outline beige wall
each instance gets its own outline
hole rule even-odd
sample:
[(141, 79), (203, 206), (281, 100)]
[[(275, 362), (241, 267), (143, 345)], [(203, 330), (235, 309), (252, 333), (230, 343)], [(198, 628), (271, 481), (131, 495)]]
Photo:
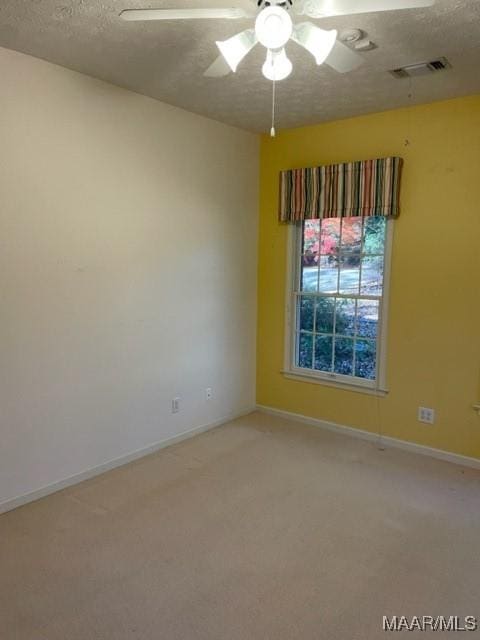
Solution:
[[(248, 409), (254, 406), (258, 148), (257, 137), (27, 56), (0, 48), (0, 353), (1, 363), (0, 504), (184, 431)], [(171, 398), (181, 396), (181, 412), (171, 415)], [(214, 399), (207, 403), (204, 388), (213, 387)]]

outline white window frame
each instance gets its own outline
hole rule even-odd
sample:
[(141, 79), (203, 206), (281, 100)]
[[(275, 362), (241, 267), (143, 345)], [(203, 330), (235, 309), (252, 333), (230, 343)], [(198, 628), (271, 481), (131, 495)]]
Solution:
[[(284, 365), (282, 372), (287, 378), (366, 393), (378, 395), (384, 395), (388, 394), (386, 376), (387, 354), (387, 337), (389, 296), (394, 225), (392, 220), (387, 219), (384, 258), (383, 294), (379, 306), (379, 317), (377, 343), (377, 370), (375, 380), (368, 380), (341, 374), (311, 370), (295, 366), (296, 358), (296, 345), (297, 299), (299, 292), (295, 287), (300, 281), (300, 262), (302, 238), (302, 221), (288, 226), (287, 252), (286, 297)], [(351, 295), (345, 294), (344, 298), (351, 298)], [(342, 297), (342, 293), (335, 296)]]

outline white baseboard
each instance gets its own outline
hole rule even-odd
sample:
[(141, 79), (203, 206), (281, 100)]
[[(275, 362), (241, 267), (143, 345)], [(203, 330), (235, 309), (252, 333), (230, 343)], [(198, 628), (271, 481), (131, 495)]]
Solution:
[(292, 420), (306, 424), (368, 441), (379, 442), (383, 445), (393, 447), (457, 464), (476, 469), (480, 469), (480, 459), (461, 455), (446, 451), (387, 436), (377, 434), (360, 429), (302, 415), (262, 405), (257, 405), (257, 410), (261, 412), (275, 416)]
[(255, 406), (221, 418), (213, 422), (193, 428), (182, 433), (151, 444), (146, 447), (139, 449), (73, 475), (35, 490), (0, 503), (0, 514), (7, 512), (21, 506), (49, 495), (76, 484), (143, 457), (161, 449), (172, 445), (222, 425), (230, 421), (248, 414), (255, 410)]

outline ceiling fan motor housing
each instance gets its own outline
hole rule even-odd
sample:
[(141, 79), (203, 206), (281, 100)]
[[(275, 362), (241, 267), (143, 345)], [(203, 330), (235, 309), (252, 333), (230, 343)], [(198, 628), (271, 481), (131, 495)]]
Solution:
[(262, 9), (271, 6), (278, 6), (284, 9), (288, 10), (293, 4), (293, 0), (256, 0), (257, 6)]

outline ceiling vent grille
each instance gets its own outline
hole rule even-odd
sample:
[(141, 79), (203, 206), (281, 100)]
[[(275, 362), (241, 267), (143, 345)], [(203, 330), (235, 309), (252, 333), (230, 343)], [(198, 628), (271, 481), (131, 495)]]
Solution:
[(396, 78), (414, 77), (428, 75), (451, 68), (451, 65), (445, 57), (443, 57), (432, 61), (414, 64), (392, 70), (389, 72)]

